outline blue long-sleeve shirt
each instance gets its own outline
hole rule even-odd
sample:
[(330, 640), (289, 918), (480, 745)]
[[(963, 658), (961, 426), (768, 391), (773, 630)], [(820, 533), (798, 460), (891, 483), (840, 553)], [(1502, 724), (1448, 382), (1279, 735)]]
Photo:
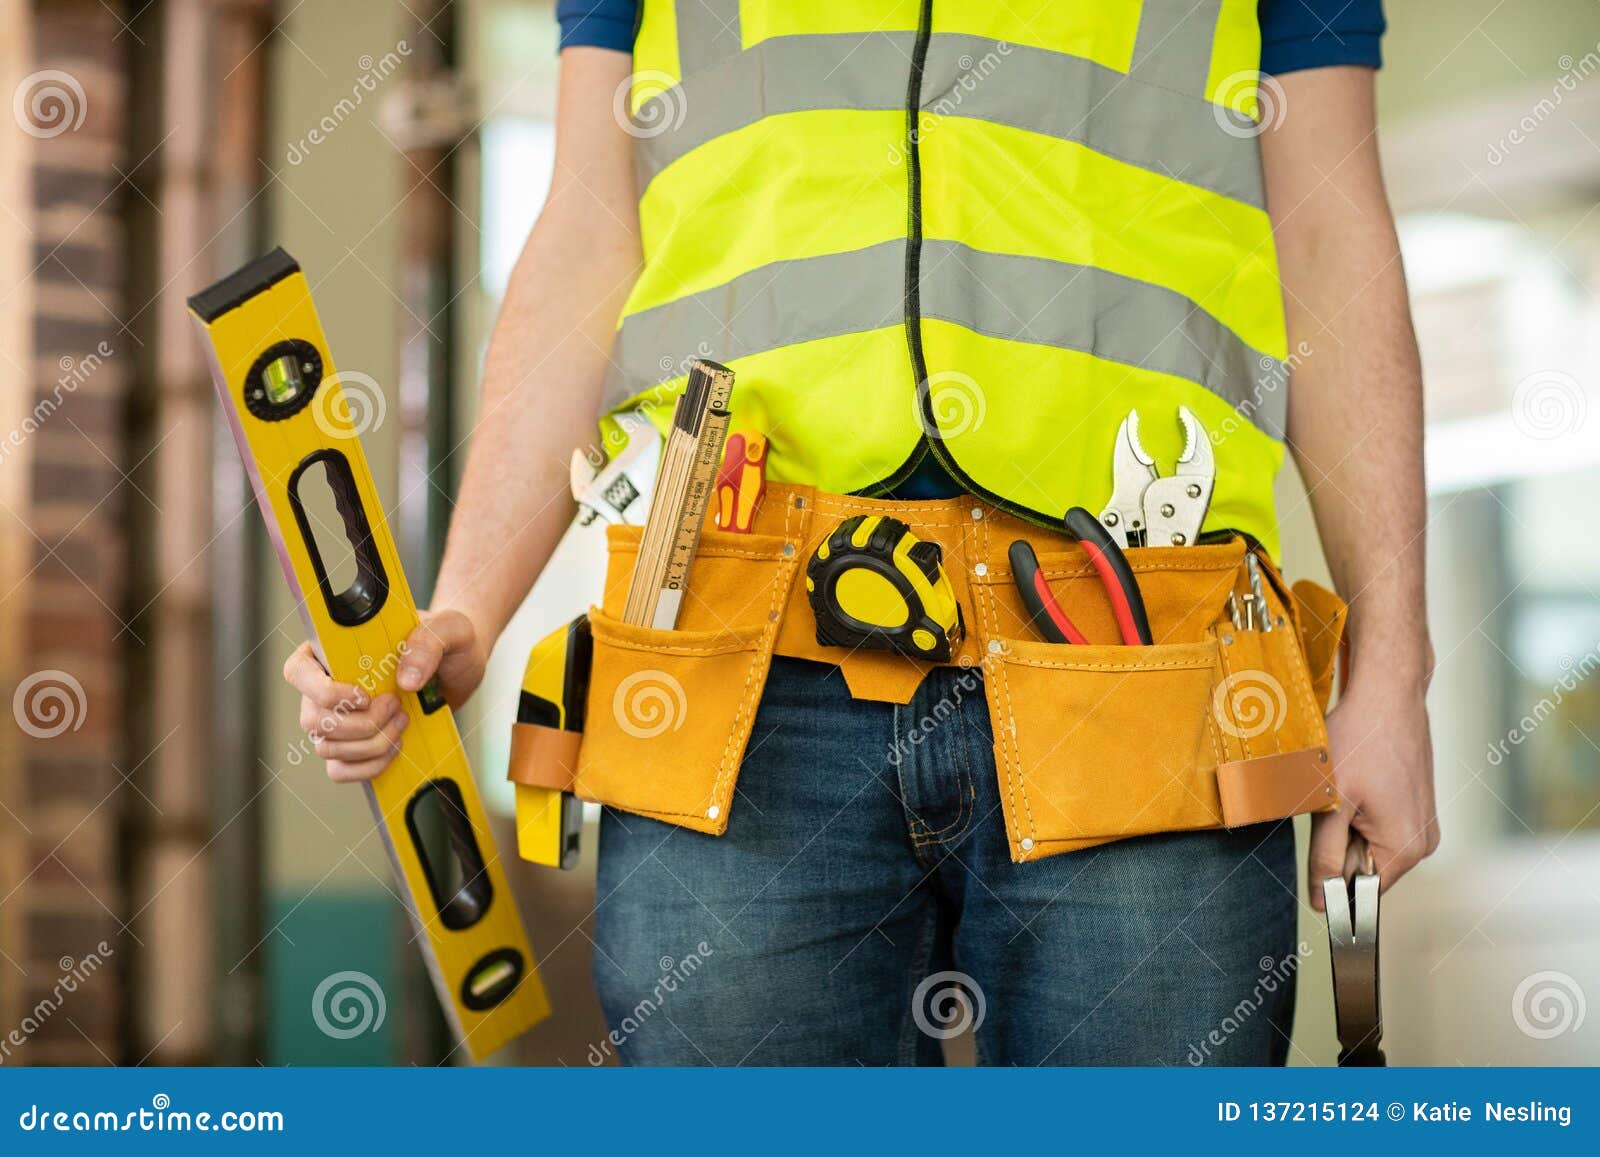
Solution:
[[(1382, 0), (1261, 0), (1259, 10), (1262, 38), (1261, 70), (1271, 75), (1312, 68), (1337, 65), (1380, 67), (1380, 39), (1385, 29)], [(557, 7), (561, 47), (592, 46), (631, 52), (639, 0), (559, 0)]]

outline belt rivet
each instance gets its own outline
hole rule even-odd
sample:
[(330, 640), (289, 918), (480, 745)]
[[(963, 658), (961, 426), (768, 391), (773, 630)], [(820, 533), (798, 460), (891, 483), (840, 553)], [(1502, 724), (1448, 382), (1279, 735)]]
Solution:
[(1328, 759), (1328, 752), (1324, 749), (1319, 749), (1318, 754), (1319, 762), (1327, 763)]
[(1024, 852), (1031, 851), (1034, 846), (1034, 841), (1030, 838), (1025, 837), (1020, 842), (1020, 846)]
[(714, 820), (720, 815), (720, 809), (717, 805), (713, 805), (707, 809), (707, 818)]
[(795, 548), (793, 544), (786, 542), (782, 548), (782, 553), (783, 557), (788, 558), (795, 556)]
[(1002, 642), (996, 639), (991, 639), (988, 644), (988, 651), (993, 654), (998, 654), (1002, 652), (1004, 648)]
[(1234, 640), (1232, 634), (1224, 634), (1221, 638), (1222, 645), (1231, 646)]
[(974, 507), (971, 512), (971, 516), (974, 521), (978, 521), (982, 519), (983, 515), (982, 507)]
[(974, 573), (981, 577), (988, 575), (988, 568), (986, 563), (980, 562), (974, 566)]

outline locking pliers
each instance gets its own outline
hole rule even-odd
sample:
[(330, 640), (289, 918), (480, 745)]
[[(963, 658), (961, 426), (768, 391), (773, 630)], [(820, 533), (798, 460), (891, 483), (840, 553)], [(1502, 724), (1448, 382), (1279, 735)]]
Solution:
[(1113, 452), (1113, 492), (1110, 500), (1100, 513), (1100, 522), (1127, 546), (1180, 546), (1196, 542), (1215, 486), (1215, 459), (1207, 432), (1193, 412), (1181, 403), (1176, 412), (1186, 440), (1171, 475), (1161, 475), (1153, 457), (1145, 450), (1139, 436), (1139, 411), (1131, 410), (1120, 424)]

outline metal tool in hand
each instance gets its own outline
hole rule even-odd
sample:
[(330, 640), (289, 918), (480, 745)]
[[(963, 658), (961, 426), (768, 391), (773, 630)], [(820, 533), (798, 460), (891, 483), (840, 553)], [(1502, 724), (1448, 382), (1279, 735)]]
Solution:
[(1330, 942), (1337, 1030), (1341, 1048), (1338, 1064), (1343, 1067), (1383, 1067), (1388, 1063), (1381, 1048), (1382, 1028), (1378, 951), (1380, 882), (1368, 849), (1362, 871), (1348, 881), (1342, 876), (1329, 877), (1322, 882)]
[(627, 436), (627, 444), (598, 470), (582, 449), (574, 449), (570, 465), (572, 494), (581, 509), (580, 524), (588, 526), (598, 517), (609, 523), (643, 523), (660, 464), (661, 438), (651, 423), (641, 413), (616, 414), (617, 423)]
[(1100, 522), (1125, 546), (1182, 546), (1197, 541), (1215, 485), (1215, 460), (1208, 433), (1190, 408), (1178, 405), (1176, 414), (1186, 439), (1171, 475), (1163, 475), (1139, 438), (1139, 411), (1130, 411), (1120, 424), (1113, 452), (1113, 494), (1100, 515)]

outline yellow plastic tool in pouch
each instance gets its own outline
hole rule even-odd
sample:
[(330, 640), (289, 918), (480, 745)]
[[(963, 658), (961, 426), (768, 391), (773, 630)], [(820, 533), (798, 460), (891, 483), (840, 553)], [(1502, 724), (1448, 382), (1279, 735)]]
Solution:
[[(215, 385), (284, 571), (319, 659), (334, 679), (361, 687), (369, 697), (396, 691), (395, 675), (406, 637), (420, 621), (306, 283), (294, 259), (278, 248), (195, 296), (188, 303), (208, 342)], [(449, 708), (431, 684), (418, 694), (399, 693), (409, 719), (395, 763), (365, 786), (442, 1004), (462, 1046), (474, 1060), (482, 1059), (548, 1016), (549, 1004)], [(330, 569), (323, 546), (342, 537), (352, 558)], [(330, 492), (337, 515), (317, 515), (316, 499)]]
[(570, 790), (575, 775), (593, 653), (593, 641), (586, 614), (544, 637), (532, 647), (521, 687), (517, 718), (513, 728), (508, 775), (514, 786), (519, 855), (526, 860), (546, 866), (568, 869), (578, 864), (583, 804)]

